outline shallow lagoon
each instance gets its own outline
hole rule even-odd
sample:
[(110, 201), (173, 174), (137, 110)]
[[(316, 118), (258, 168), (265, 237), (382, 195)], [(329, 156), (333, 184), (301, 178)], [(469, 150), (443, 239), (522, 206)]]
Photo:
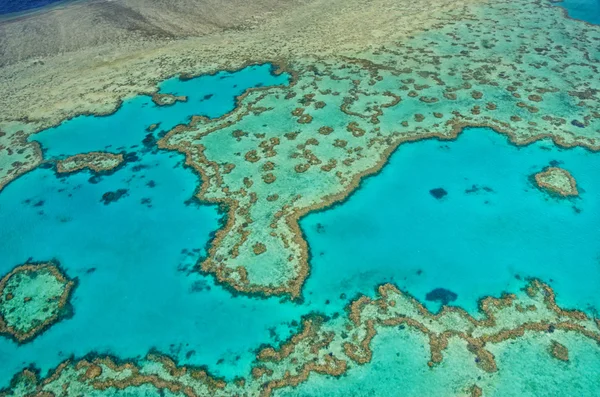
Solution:
[(555, 4), (558, 6), (563, 7), (571, 18), (580, 20), (595, 24), (600, 24), (600, 1), (596, 0), (564, 0)]
[[(259, 345), (287, 337), (290, 332), (289, 323), (300, 318), (299, 308), (291, 305), (287, 310), (279, 310), (278, 299), (262, 300), (240, 297), (234, 298), (221, 287), (215, 287), (211, 278), (190, 272), (192, 267), (205, 252), (205, 248), (222, 217), (215, 206), (201, 205), (192, 199), (200, 180), (192, 171), (181, 167), (185, 157), (177, 153), (149, 150), (142, 145), (149, 124), (161, 121), (160, 131), (188, 121), (193, 113), (216, 117), (234, 108), (235, 97), (252, 86), (287, 84), (288, 75), (273, 76), (269, 64), (247, 68), (234, 74), (224, 72), (183, 82), (174, 78), (161, 84), (161, 92), (188, 96), (188, 100), (169, 107), (157, 107), (149, 97), (138, 97), (126, 102), (115, 114), (104, 117), (79, 117), (34, 136), (42, 144), (47, 160), (88, 151), (103, 150), (128, 153), (133, 160), (112, 174), (96, 177), (87, 172), (57, 177), (53, 169), (36, 169), (7, 186), (0, 195), (0, 273), (4, 274), (17, 265), (26, 261), (58, 260), (69, 277), (78, 277), (79, 285), (73, 295), (74, 317), (57, 324), (32, 342), (20, 347), (5, 338), (0, 341), (0, 383), (5, 386), (16, 372), (33, 362), (44, 370), (50, 369), (73, 354), (80, 357), (92, 352), (113, 354), (123, 358), (132, 358), (146, 354), (153, 347), (184, 362), (211, 365), (211, 371), (228, 376), (245, 372)], [(127, 188), (127, 195), (107, 205), (101, 201), (103, 194)]]
[[(557, 291), (559, 304), (592, 311), (600, 309), (597, 287), (600, 277), (600, 204), (596, 198), (600, 195), (597, 174), (600, 169), (600, 155), (579, 148), (566, 150), (557, 148), (548, 141), (518, 148), (508, 143), (505, 137), (489, 129), (473, 128), (463, 132), (456, 141), (444, 142), (429, 140), (403, 145), (393, 154), (381, 173), (364, 181), (360, 189), (345, 202), (329, 210), (307, 216), (301, 223), (313, 254), (311, 275), (306, 288), (330, 299), (341, 291), (351, 296), (385, 282), (393, 282), (425, 303), (431, 310), (437, 310), (440, 304), (425, 301), (427, 293), (436, 288), (444, 288), (457, 294), (456, 304), (476, 313), (478, 298), (487, 295), (497, 295), (522, 287), (525, 278), (541, 278)], [(570, 170), (579, 183), (580, 197), (573, 199), (561, 199), (550, 196), (533, 185), (529, 177), (552, 163)], [(429, 190), (443, 188), (448, 195), (437, 199)]]
[[(80, 357), (92, 352), (113, 354), (122, 358), (136, 358), (155, 348), (185, 364), (207, 365), (212, 373), (230, 378), (247, 373), (260, 343), (276, 343), (297, 329), (295, 321), (308, 312), (343, 313), (344, 306), (358, 293), (372, 294), (377, 284), (392, 281), (421, 300), (434, 288), (446, 288), (457, 294), (456, 303), (475, 313), (477, 300), (484, 295), (496, 295), (522, 287), (526, 277), (539, 277), (557, 290), (559, 304), (595, 311), (600, 305), (594, 289), (600, 278), (598, 260), (600, 214), (596, 174), (600, 167), (600, 156), (581, 149), (562, 150), (545, 141), (522, 148), (513, 147), (503, 136), (488, 129), (469, 129), (451, 143), (432, 140), (402, 145), (379, 175), (366, 179), (358, 191), (339, 206), (306, 216), (300, 223), (311, 248), (311, 274), (305, 285), (303, 304), (234, 296), (207, 277), (191, 271), (222, 219), (216, 208), (191, 200), (200, 181), (193, 172), (182, 167), (184, 156), (143, 146), (149, 124), (161, 122), (153, 137), (198, 114), (216, 118), (231, 109), (245, 88), (288, 83), (288, 76), (272, 76), (270, 66), (264, 65), (185, 81), (170, 79), (161, 85), (161, 92), (188, 96), (188, 101), (165, 107), (156, 106), (147, 96), (126, 101), (115, 114), (104, 117), (79, 117), (33, 137), (42, 144), (47, 160), (94, 150), (131, 153), (129, 162), (112, 174), (94, 178), (88, 171), (58, 178), (51, 168), (40, 168), (11, 183), (0, 195), (0, 272), (4, 273), (30, 258), (36, 262), (56, 258), (70, 277), (79, 277), (79, 286), (74, 294), (74, 318), (59, 323), (32, 342), (20, 347), (8, 340), (0, 339), (0, 362), (9, 363), (0, 368), (0, 383), (5, 386), (14, 374), (32, 362), (46, 371), (71, 355)], [(556, 199), (534, 187), (528, 177), (553, 161), (569, 170), (579, 182), (581, 197), (570, 200)], [(127, 188), (127, 195), (107, 205), (101, 201), (103, 193)], [(429, 191), (440, 187), (449, 193), (438, 200)], [(440, 303), (424, 302), (434, 311)]]

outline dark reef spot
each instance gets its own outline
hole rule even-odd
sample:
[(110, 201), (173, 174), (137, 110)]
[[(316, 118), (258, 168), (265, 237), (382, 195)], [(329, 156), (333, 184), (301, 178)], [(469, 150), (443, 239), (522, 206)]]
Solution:
[(36, 207), (40, 207), (44, 205), (44, 200), (39, 200), (41, 201), (38, 201), (32, 206)]
[(324, 226), (320, 223), (317, 223), (316, 228), (317, 233), (321, 233), (325, 231), (325, 230)]
[(132, 152), (124, 154), (124, 161), (125, 163), (136, 162), (140, 160), (138, 155), (136, 153)]
[(102, 202), (106, 205), (117, 201), (128, 194), (128, 189), (119, 189), (116, 191), (112, 191), (104, 193), (101, 199)]
[(554, 167), (558, 167), (561, 163), (560, 161), (556, 160), (552, 160), (549, 162), (550, 166)]
[(184, 205), (188, 206), (193, 205), (198, 207), (202, 205), (201, 201), (200, 200), (197, 196), (193, 196), (184, 202)]
[(416, 272), (417, 275), (420, 275), (424, 272), (420, 269), (418, 269)]
[(156, 139), (152, 133), (150, 133), (146, 135), (142, 142), (145, 147), (148, 148), (152, 148), (154, 147), (156, 143)]
[(487, 186), (480, 187), (477, 185), (471, 185), (473, 186), (469, 189), (466, 189), (465, 192), (466, 194), (476, 193), (480, 190), (484, 190), (485, 192), (490, 193), (494, 192), (495, 191), (491, 188)]
[(196, 292), (209, 291), (211, 290), (211, 288), (207, 281), (203, 280), (200, 280), (193, 282), (190, 288), (191, 293), (192, 292)]
[(457, 294), (449, 290), (442, 288), (437, 288), (426, 294), (426, 300), (431, 301), (439, 302), (443, 305), (447, 305), (447, 304), (456, 300), (457, 298)]
[(140, 164), (133, 167), (132, 168), (132, 172), (138, 172), (143, 169), (150, 168), (146, 165), (142, 165)]
[(188, 359), (189, 359), (196, 353), (195, 350), (190, 350), (192, 351), (188, 351), (185, 356), (187, 360)]
[(579, 128), (583, 128), (586, 126), (581, 122), (575, 119), (571, 121), (571, 123), (572, 125), (577, 127)]
[(154, 188), (156, 185), (155, 181), (151, 180), (147, 182), (146, 185), (151, 188)]
[(441, 199), (448, 194), (446, 190), (442, 188), (436, 188), (429, 191), (432, 196), (437, 199)]
[(89, 268), (86, 270), (86, 274), (90, 274), (94, 273), (97, 269), (94, 267), (90, 267), (92, 268)]
[(88, 179), (88, 183), (92, 184), (96, 184), (102, 181), (102, 177), (97, 175), (94, 175)]
[(209, 94), (205, 95), (202, 99), (202, 101), (210, 100), (213, 96), (215, 94)]
[(41, 164), (37, 167), (39, 168), (44, 169), (49, 169), (53, 167), (53, 164), (49, 162), (46, 162)]
[(476, 185), (471, 185), (473, 186), (469, 189), (467, 189), (466, 188), (465, 193), (469, 194), (474, 193), (476, 193), (479, 189), (480, 188)]

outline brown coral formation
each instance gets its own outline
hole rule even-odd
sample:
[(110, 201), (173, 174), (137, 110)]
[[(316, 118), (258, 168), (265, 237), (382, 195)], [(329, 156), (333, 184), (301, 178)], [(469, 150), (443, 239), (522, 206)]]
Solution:
[(109, 171), (113, 170), (121, 165), (124, 160), (124, 156), (121, 154), (115, 154), (104, 152), (91, 152), (89, 153), (79, 154), (57, 161), (56, 168), (57, 173), (71, 173), (86, 169), (90, 170), (97, 173)]
[(569, 171), (566, 170), (559, 167), (549, 167), (533, 176), (538, 187), (556, 195), (563, 197), (569, 197), (578, 196), (579, 194), (576, 181)]
[(567, 362), (569, 361), (569, 352), (567, 347), (556, 341), (552, 341), (550, 348), (550, 351), (553, 357), (559, 360)]
[[(15, 268), (0, 280), (0, 334), (9, 336), (19, 343), (29, 342), (55, 323), (70, 314), (67, 308), (71, 294), (77, 282), (67, 278), (61, 271), (56, 263), (49, 262), (47, 263), (28, 263)], [(33, 296), (28, 294), (34, 292)]]
[(170, 94), (166, 94), (156, 93), (151, 96), (152, 100), (156, 105), (161, 106), (169, 106), (173, 105), (178, 102), (187, 102), (187, 97), (185, 96), (177, 96)]
[[(193, 397), (208, 395), (221, 396), (241, 395), (256, 396), (271, 396), (276, 390), (297, 386), (309, 379), (311, 374), (342, 375), (355, 365), (368, 365), (376, 351), (372, 351), (372, 342), (381, 328), (391, 327), (403, 332), (413, 332), (428, 335), (432, 367), (442, 362), (450, 341), (462, 341), (465, 350), (472, 354), (480, 370), (491, 375), (502, 370), (502, 365), (487, 348), (491, 345), (503, 344), (510, 348), (512, 341), (527, 334), (547, 334), (550, 328), (555, 338), (563, 340), (573, 333), (590, 339), (595, 347), (600, 340), (600, 327), (582, 312), (563, 310), (556, 305), (553, 291), (546, 285), (534, 279), (521, 295), (506, 295), (500, 298), (485, 298), (480, 303), (481, 316), (473, 317), (461, 309), (446, 307), (439, 313), (432, 314), (413, 298), (389, 284), (380, 287), (378, 297), (374, 299), (364, 296), (354, 301), (348, 309), (348, 319), (336, 319), (313, 315), (303, 318), (301, 329), (278, 347), (263, 347), (257, 352), (255, 364), (247, 376), (228, 383), (198, 368), (178, 366), (168, 357), (155, 353), (138, 362), (119, 363), (110, 357), (102, 357), (64, 362), (45, 379), (40, 379), (27, 368), (14, 379), (12, 385), (35, 395), (43, 395), (66, 387), (75, 388), (85, 394), (94, 391), (105, 391), (110, 389), (129, 390), (145, 385), (158, 390), (163, 389)], [(568, 360), (568, 351), (564, 345), (554, 340), (550, 351), (557, 359)], [(470, 384), (462, 387), (473, 396), (482, 396), (486, 386)], [(517, 307), (535, 306), (536, 310), (519, 311)], [(12, 395), (6, 389), (0, 396)], [(544, 349), (542, 337), (540, 348)]]

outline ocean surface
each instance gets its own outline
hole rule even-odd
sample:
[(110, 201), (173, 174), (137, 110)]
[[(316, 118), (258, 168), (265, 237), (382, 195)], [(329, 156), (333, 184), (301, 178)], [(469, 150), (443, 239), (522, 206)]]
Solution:
[(569, 17), (593, 24), (600, 24), (600, 0), (563, 0), (563, 1), (555, 3), (558, 6), (565, 8), (569, 16)]
[[(168, 354), (183, 364), (206, 365), (211, 372), (228, 379), (248, 373), (257, 348), (263, 343), (276, 344), (297, 330), (300, 316), (312, 312), (345, 315), (344, 308), (358, 293), (372, 295), (379, 284), (392, 281), (435, 311), (441, 306), (429, 293), (439, 288), (452, 292), (450, 304), (461, 306), (476, 316), (478, 298), (521, 288), (528, 277), (540, 278), (556, 290), (559, 304), (596, 313), (600, 307), (597, 286), (600, 281), (600, 186), (598, 175), (600, 156), (581, 149), (561, 150), (545, 140), (522, 148), (510, 144), (504, 136), (485, 128), (468, 128), (454, 141), (428, 140), (402, 145), (379, 174), (368, 178), (345, 202), (302, 218), (301, 226), (310, 248), (311, 273), (303, 289), (303, 303), (235, 296), (192, 268), (224, 220), (217, 208), (192, 199), (201, 180), (183, 165), (183, 155), (156, 149), (154, 143), (160, 134), (198, 114), (216, 118), (235, 107), (235, 97), (251, 87), (288, 84), (289, 75), (273, 75), (271, 65), (255, 65), (233, 73), (223, 72), (186, 81), (173, 78), (160, 85), (160, 92), (188, 96), (188, 101), (165, 107), (156, 106), (147, 95), (126, 101), (115, 114), (103, 117), (81, 116), (31, 137), (41, 143), (48, 161), (88, 151), (126, 152), (127, 163), (111, 174), (95, 176), (86, 171), (59, 177), (52, 167), (40, 167), (8, 185), (0, 194), (0, 274), (4, 274), (23, 262), (57, 259), (68, 276), (80, 281), (73, 297), (74, 317), (58, 323), (30, 343), (20, 346), (5, 338), (0, 339), (0, 387), (7, 386), (13, 374), (33, 363), (45, 373), (70, 356), (81, 357), (90, 353), (108, 353), (124, 359), (140, 357), (152, 349)], [(376, 365), (360, 367), (358, 378), (351, 371), (339, 388), (317, 376), (301, 389), (309, 396), (313, 387), (330, 387), (331, 395), (355, 388), (352, 379), (382, 379), (375, 376), (391, 376), (390, 356), (376, 352), (412, 351), (420, 372), (428, 370), (421, 362), (424, 346), (407, 335), (392, 347), (375, 348)], [(552, 163), (568, 169), (579, 182), (580, 197), (561, 200), (535, 188), (529, 177)], [(126, 190), (117, 201), (104, 203), (103, 194)], [(151, 123), (161, 123), (153, 133), (145, 131)], [(436, 198), (435, 189), (442, 189), (448, 194)], [(415, 393), (424, 385), (414, 384)], [(411, 373), (409, 364), (402, 371)]]
[(19, 13), (22, 12), (40, 8), (51, 5), (55, 3), (65, 2), (67, 0), (0, 0), (0, 15), (5, 14)]

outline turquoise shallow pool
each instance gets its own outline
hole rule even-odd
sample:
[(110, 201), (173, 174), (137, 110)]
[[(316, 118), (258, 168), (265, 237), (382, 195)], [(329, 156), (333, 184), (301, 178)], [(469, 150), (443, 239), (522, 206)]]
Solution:
[[(216, 207), (193, 200), (200, 178), (183, 165), (183, 155), (155, 149), (156, 137), (197, 114), (215, 118), (233, 109), (236, 97), (249, 88), (290, 83), (288, 75), (273, 75), (271, 65), (258, 65), (233, 73), (221, 73), (185, 81), (174, 78), (161, 84), (161, 92), (188, 96), (188, 101), (161, 108), (144, 95), (127, 101), (115, 114), (103, 117), (80, 117), (35, 135), (49, 161), (88, 151), (126, 152), (126, 164), (109, 175), (94, 176), (87, 171), (59, 177), (51, 166), (38, 168), (10, 184), (0, 195), (0, 273), (4, 274), (23, 262), (56, 259), (68, 276), (80, 280), (72, 301), (74, 316), (58, 323), (30, 343), (20, 346), (4, 338), (0, 343), (0, 385), (6, 386), (14, 374), (31, 363), (46, 372), (68, 357), (108, 353), (120, 358), (139, 358), (152, 349), (169, 355), (182, 364), (206, 365), (212, 373), (229, 379), (248, 373), (257, 348), (264, 343), (276, 344), (297, 330), (301, 316), (311, 312), (345, 316), (344, 307), (358, 294), (372, 295), (377, 285), (392, 281), (435, 311), (441, 306), (432, 291), (443, 288), (452, 303), (476, 315), (478, 298), (521, 288), (528, 277), (541, 278), (557, 291), (559, 304), (596, 313), (600, 306), (596, 288), (600, 279), (600, 213), (598, 173), (600, 156), (582, 149), (561, 150), (546, 141), (519, 148), (509, 144), (504, 136), (483, 127), (467, 129), (454, 141), (426, 140), (401, 146), (378, 175), (367, 178), (349, 199), (335, 207), (309, 214), (300, 223), (309, 245), (311, 271), (300, 303), (235, 296), (193, 268), (224, 219)], [(560, 200), (536, 188), (529, 177), (552, 163), (568, 169), (578, 181), (580, 197)], [(415, 362), (401, 368), (414, 376), (414, 393), (420, 393), (426, 353), (413, 336), (405, 336), (390, 352), (414, 353)], [(340, 391), (356, 390), (353, 373), (372, 380), (364, 388), (390, 376), (390, 355), (382, 355), (372, 367), (350, 372)], [(309, 394), (332, 387), (317, 379), (299, 391)], [(125, 192), (114, 202), (106, 203), (101, 199), (106, 192)], [(446, 377), (439, 379), (439, 391), (449, 386)], [(145, 129), (152, 123), (161, 123), (152, 134)], [(387, 344), (385, 334), (375, 349)], [(411, 371), (413, 363), (421, 372)]]
[(556, 5), (564, 8), (570, 17), (579, 20), (594, 24), (600, 24), (600, 1), (596, 0), (563, 0), (563, 1), (556, 3)]
[[(597, 173), (600, 168), (600, 156), (583, 149), (562, 150), (545, 141), (519, 148), (508, 143), (505, 137), (489, 129), (473, 128), (464, 131), (455, 142), (428, 140), (401, 146), (378, 175), (365, 180), (359, 190), (341, 205), (306, 217), (302, 222), (312, 253), (312, 274), (307, 283), (307, 289), (331, 299), (342, 291), (350, 295), (371, 290), (380, 283), (394, 282), (436, 311), (440, 303), (426, 300), (427, 294), (436, 288), (443, 288), (458, 294), (454, 303), (475, 313), (478, 298), (487, 294), (496, 296), (505, 291), (514, 291), (528, 278), (539, 278), (549, 283), (557, 292), (560, 304), (596, 312), (600, 307), (600, 300), (596, 292), (600, 276), (598, 263), (600, 230), (600, 207), (596, 198), (600, 194)], [(575, 199), (553, 198), (533, 185), (529, 177), (550, 164), (557, 164), (571, 171), (583, 192)], [(443, 188), (448, 194), (437, 199), (430, 191)]]
[[(14, 374), (31, 363), (45, 370), (51, 369), (71, 355), (83, 356), (91, 352), (112, 354), (125, 358), (144, 356), (152, 347), (188, 363), (210, 365), (215, 374), (230, 375), (246, 372), (258, 345), (289, 336), (291, 321), (298, 320), (303, 309), (291, 306), (279, 311), (278, 299), (262, 300), (233, 296), (220, 287), (216, 287), (210, 278), (191, 271), (222, 220), (216, 206), (201, 204), (192, 199), (200, 180), (190, 169), (183, 168), (184, 157), (180, 154), (148, 148), (142, 143), (149, 133), (145, 129), (153, 122), (161, 122), (154, 135), (188, 120), (191, 115), (200, 113), (214, 118), (231, 110), (235, 104), (234, 98), (252, 86), (286, 84), (288, 75), (273, 76), (269, 64), (247, 68), (237, 73), (220, 73), (183, 82), (175, 78), (161, 84), (161, 91), (188, 96), (188, 100), (169, 107), (158, 107), (147, 97), (139, 97), (126, 102), (115, 114), (105, 117), (80, 117), (34, 136), (42, 144), (47, 160), (89, 151), (127, 152), (130, 161), (111, 175), (94, 177), (88, 171), (58, 177), (52, 169), (37, 169), (9, 185), (0, 195), (0, 273), (5, 274), (21, 262), (57, 259), (68, 276), (80, 279), (72, 303), (76, 314), (69, 320), (61, 322), (32, 342), (20, 347), (5, 338), (0, 339), (0, 382), (4, 387)], [(125, 189), (127, 194), (107, 205), (102, 201), (103, 194)], [(238, 332), (242, 325), (246, 332)]]

